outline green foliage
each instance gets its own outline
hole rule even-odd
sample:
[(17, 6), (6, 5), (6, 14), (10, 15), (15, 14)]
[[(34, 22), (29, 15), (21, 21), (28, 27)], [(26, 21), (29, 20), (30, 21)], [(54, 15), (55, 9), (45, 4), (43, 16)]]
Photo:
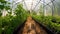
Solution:
[(2, 17), (0, 17), (0, 34), (2, 33)]
[(9, 2), (5, 0), (0, 0), (0, 17), (2, 15), (1, 11), (2, 12), (1, 10), (5, 9), (6, 10), (11, 9), (10, 6), (10, 2)]
[(10, 9), (10, 6), (6, 4), (11, 4), (9, 2), (4, 0), (0, 0), (0, 8), (2, 11), (5, 7), (6, 10)]
[[(33, 14), (33, 18), (42, 24), (47, 27), (53, 31), (58, 33), (59, 31), (60, 33), (60, 17), (58, 17), (46, 16), (34, 15)], [(56, 21), (54, 22), (52, 22), (52, 19), (56, 19)]]
[[(0, 33), (4, 32), (4, 34), (13, 34), (14, 29), (23, 23), (24, 23), (24, 22), (29, 14), (28, 13), (25, 9), (24, 9), (22, 4), (19, 4), (15, 10), (15, 15), (17, 16), (6, 15), (8, 16), (2, 17), (1, 15), (0, 20)], [(1, 29), (4, 28), (4, 30)]]
[(0, 17), (2, 14), (0, 10), (0, 12)]

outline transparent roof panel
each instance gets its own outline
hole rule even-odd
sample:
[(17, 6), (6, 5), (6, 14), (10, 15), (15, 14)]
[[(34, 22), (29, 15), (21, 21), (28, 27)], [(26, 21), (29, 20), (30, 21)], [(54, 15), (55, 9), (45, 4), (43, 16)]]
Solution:
[[(56, 15), (57, 14), (60, 13), (60, 0), (9, 0), (11, 3), (11, 7), (13, 8), (14, 8), (18, 5), (16, 4), (22, 3), (23, 4), (23, 8), (28, 9), (26, 10), (31, 10), (43, 12), (46, 14), (52, 14), (53, 11)], [(12, 7), (12, 6), (13, 6), (14, 7)]]

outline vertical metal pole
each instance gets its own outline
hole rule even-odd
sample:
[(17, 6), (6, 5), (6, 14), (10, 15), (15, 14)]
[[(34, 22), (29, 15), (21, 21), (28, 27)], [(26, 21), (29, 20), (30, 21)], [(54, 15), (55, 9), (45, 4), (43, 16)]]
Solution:
[(12, 0), (12, 16), (13, 14), (13, 5), (14, 1)]
[(53, 0), (51, 0), (52, 4), (52, 16), (54, 16), (54, 4)]
[(30, 11), (30, 15), (32, 11), (33, 1), (35, 0), (32, 0)]
[(44, 6), (45, 0), (43, 0), (43, 17), (45, 13), (45, 9)]

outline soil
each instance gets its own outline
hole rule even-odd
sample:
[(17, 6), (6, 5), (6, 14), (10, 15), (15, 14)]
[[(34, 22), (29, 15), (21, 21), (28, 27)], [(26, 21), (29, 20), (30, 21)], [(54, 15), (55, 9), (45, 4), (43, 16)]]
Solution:
[(23, 29), (22, 27), (18, 33), (19, 34), (47, 34), (47, 32), (40, 26), (39, 25), (39, 24), (35, 22), (32, 18), (32, 17), (29, 16), (27, 19), (27, 21), (25, 23)]

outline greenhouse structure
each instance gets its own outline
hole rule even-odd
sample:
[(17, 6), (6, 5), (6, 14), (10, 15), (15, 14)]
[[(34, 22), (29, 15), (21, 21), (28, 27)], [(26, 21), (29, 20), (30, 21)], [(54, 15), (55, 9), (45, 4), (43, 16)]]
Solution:
[(60, 34), (60, 0), (0, 0), (0, 34)]

